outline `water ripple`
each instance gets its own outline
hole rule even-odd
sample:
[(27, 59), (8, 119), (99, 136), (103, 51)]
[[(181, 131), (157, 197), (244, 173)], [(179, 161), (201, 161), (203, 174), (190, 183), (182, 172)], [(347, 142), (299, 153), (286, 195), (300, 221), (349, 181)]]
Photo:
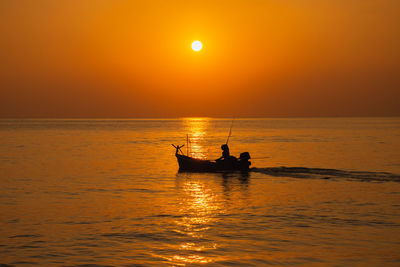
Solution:
[(320, 178), (324, 179), (339, 178), (352, 179), (362, 181), (392, 182), (400, 182), (400, 175), (386, 172), (378, 172), (356, 171), (350, 171), (334, 169), (313, 168), (301, 167), (288, 167), (282, 166), (280, 167), (252, 168), (251, 171), (265, 174), (273, 176), (285, 177), (304, 178)]

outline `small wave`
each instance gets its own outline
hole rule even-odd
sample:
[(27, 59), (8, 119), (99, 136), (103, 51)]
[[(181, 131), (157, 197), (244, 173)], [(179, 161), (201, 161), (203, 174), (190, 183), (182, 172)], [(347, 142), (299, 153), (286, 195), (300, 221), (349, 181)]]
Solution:
[(386, 172), (377, 172), (355, 171), (350, 171), (334, 169), (313, 168), (301, 167), (289, 167), (281, 166), (283, 167), (252, 168), (251, 171), (273, 176), (285, 177), (304, 178), (319, 178), (323, 179), (340, 178), (351, 179), (363, 181), (396, 182), (400, 182), (400, 175)]
[(25, 234), (21, 235), (17, 235), (11, 236), (8, 238), (35, 238), (42, 237), (42, 235), (30, 234)]

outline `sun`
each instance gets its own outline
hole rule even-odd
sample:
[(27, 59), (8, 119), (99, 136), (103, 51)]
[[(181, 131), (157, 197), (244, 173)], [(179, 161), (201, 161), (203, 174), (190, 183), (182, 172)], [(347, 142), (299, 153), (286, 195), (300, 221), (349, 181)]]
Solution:
[(194, 51), (199, 51), (201, 50), (203, 45), (202, 44), (201, 42), (197, 40), (198, 41), (194, 41), (191, 46)]

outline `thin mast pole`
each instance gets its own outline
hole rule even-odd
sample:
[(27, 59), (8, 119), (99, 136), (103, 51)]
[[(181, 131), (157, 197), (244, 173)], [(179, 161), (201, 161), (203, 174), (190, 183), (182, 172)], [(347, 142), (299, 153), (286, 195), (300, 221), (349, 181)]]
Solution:
[(226, 143), (226, 145), (228, 145), (229, 139), (230, 139), (232, 130), (234, 118), (233, 117), (231, 124), (228, 137)]
[(188, 133), (187, 136), (187, 156), (189, 156), (189, 142)]

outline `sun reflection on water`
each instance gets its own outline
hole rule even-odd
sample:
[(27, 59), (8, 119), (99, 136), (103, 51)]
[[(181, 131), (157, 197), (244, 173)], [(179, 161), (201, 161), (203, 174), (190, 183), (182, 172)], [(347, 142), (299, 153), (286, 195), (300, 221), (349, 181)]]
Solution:
[(204, 252), (211, 252), (217, 248), (217, 244), (211, 239), (209, 234), (216, 220), (216, 216), (221, 212), (221, 205), (215, 193), (204, 182), (194, 179), (179, 178), (177, 181), (177, 188), (183, 192), (183, 197), (180, 203), (180, 213), (186, 216), (175, 221), (177, 228), (176, 230), (187, 237), (178, 247), (178, 252), (169, 259), (176, 264), (200, 264), (209, 263), (214, 260), (209, 253)]
[(190, 156), (197, 158), (203, 159), (207, 158), (208, 151), (208, 147), (206, 145), (206, 136), (208, 131), (210, 120), (209, 118), (184, 118), (183, 120), (189, 139), (189, 146), (187, 150)]

